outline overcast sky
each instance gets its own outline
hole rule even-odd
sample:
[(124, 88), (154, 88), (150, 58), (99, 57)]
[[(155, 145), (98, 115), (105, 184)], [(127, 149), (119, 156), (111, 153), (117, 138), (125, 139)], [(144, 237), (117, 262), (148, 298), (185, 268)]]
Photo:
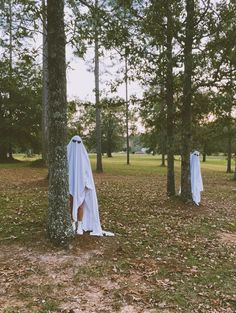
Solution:
[[(78, 98), (81, 100), (88, 100), (94, 102), (94, 74), (91, 70), (93, 65), (93, 52), (90, 48), (84, 60), (80, 58), (74, 56), (70, 47), (68, 45), (67, 50), (67, 62), (69, 62), (69, 66), (67, 70), (67, 89), (68, 101), (74, 98)], [(109, 55), (107, 55), (100, 59), (100, 89), (107, 93), (107, 96), (113, 96), (117, 95), (121, 97), (125, 97), (125, 86), (123, 85), (118, 88), (118, 92), (115, 94), (111, 94), (108, 87), (107, 88), (107, 83), (115, 80), (119, 75), (115, 72), (125, 65), (121, 62), (117, 60), (115, 65), (111, 63)], [(142, 90), (138, 83), (129, 83), (129, 95), (135, 94), (140, 98), (142, 94)]]

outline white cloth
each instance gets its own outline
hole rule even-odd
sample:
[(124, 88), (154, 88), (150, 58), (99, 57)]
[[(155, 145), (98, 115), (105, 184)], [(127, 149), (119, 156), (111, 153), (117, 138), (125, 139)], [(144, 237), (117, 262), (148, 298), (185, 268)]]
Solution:
[(201, 173), (200, 164), (199, 154), (201, 154), (197, 151), (195, 151), (190, 154), (190, 170), (191, 182), (191, 186), (192, 198), (194, 202), (195, 202), (198, 206), (201, 200), (201, 193), (203, 190), (203, 185)]
[[(95, 186), (89, 158), (80, 136), (74, 136), (70, 141), (67, 147), (68, 168), (69, 178), (69, 192), (73, 197), (73, 205), (72, 216), (74, 221), (77, 221), (78, 208), (83, 204), (83, 218), (82, 223), (84, 231), (91, 231), (90, 235), (101, 236), (105, 235), (105, 233), (101, 227), (98, 208), (98, 204)], [(115, 235), (111, 233), (111, 235)]]

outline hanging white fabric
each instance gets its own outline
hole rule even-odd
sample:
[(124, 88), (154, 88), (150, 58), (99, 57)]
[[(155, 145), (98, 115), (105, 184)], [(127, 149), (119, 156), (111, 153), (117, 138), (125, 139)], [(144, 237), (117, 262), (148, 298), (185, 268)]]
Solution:
[(69, 192), (73, 197), (73, 205), (72, 216), (74, 221), (77, 221), (78, 208), (83, 204), (83, 216), (82, 225), (84, 231), (90, 231), (90, 235), (101, 236), (105, 235), (110, 236), (115, 235), (112, 233), (103, 231), (101, 227), (98, 206), (98, 204), (95, 186), (89, 158), (80, 136), (76, 135), (70, 141), (67, 147), (68, 170), (69, 174)]
[(197, 151), (195, 151), (190, 154), (190, 165), (191, 185), (191, 189), (193, 202), (195, 202), (198, 206), (201, 200), (201, 193), (203, 190), (203, 185), (200, 166), (200, 161), (199, 157), (200, 153)]

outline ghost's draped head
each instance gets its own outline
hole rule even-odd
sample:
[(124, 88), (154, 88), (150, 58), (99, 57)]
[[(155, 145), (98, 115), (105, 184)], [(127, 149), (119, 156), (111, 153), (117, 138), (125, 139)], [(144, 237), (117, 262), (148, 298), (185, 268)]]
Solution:
[(68, 161), (71, 162), (72, 158), (73, 160), (72, 155), (76, 156), (74, 157), (78, 157), (82, 154), (84, 154), (84, 149), (82, 140), (80, 136), (78, 135), (76, 135), (72, 137), (68, 145), (67, 146)]
[(199, 157), (200, 156), (200, 152), (196, 150), (195, 149), (192, 153), (192, 155)]
[(193, 150), (190, 155), (190, 166), (194, 166), (192, 165), (197, 164), (199, 167), (200, 165), (200, 152), (196, 150)]
[(74, 144), (72, 143), (77, 144), (81, 144), (82, 142), (82, 140), (80, 136), (78, 135), (76, 135), (72, 137), (69, 144)]

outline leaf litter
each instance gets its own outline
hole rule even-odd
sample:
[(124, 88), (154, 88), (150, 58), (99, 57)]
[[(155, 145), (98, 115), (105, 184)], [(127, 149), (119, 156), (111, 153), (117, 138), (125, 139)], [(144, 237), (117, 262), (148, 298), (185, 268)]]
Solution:
[(3, 222), (0, 231), (0, 243), (1, 247), (0, 262), (1, 267), (0, 278), (0, 312), (6, 313), (21, 312), (59, 312), (63, 313), (96, 312), (138, 312), (149, 313), (160, 312), (164, 313), (183, 312), (232, 313), (236, 311), (235, 222), (235, 197), (231, 190), (235, 187), (235, 183), (219, 175), (211, 175), (208, 171), (205, 182), (207, 191), (203, 195), (202, 204), (199, 208), (191, 204), (183, 204), (178, 198), (168, 199), (165, 194), (165, 184), (163, 176), (141, 173), (140, 176), (130, 174), (126, 176), (109, 174), (95, 175), (103, 227), (117, 233), (115, 238), (90, 238), (89, 236), (77, 237), (67, 250), (61, 251), (51, 246), (46, 237), (44, 228), (47, 199), (47, 190), (46, 171), (42, 169), (19, 168), (15, 169), (1, 169), (0, 186), (2, 213), (1, 218)]

